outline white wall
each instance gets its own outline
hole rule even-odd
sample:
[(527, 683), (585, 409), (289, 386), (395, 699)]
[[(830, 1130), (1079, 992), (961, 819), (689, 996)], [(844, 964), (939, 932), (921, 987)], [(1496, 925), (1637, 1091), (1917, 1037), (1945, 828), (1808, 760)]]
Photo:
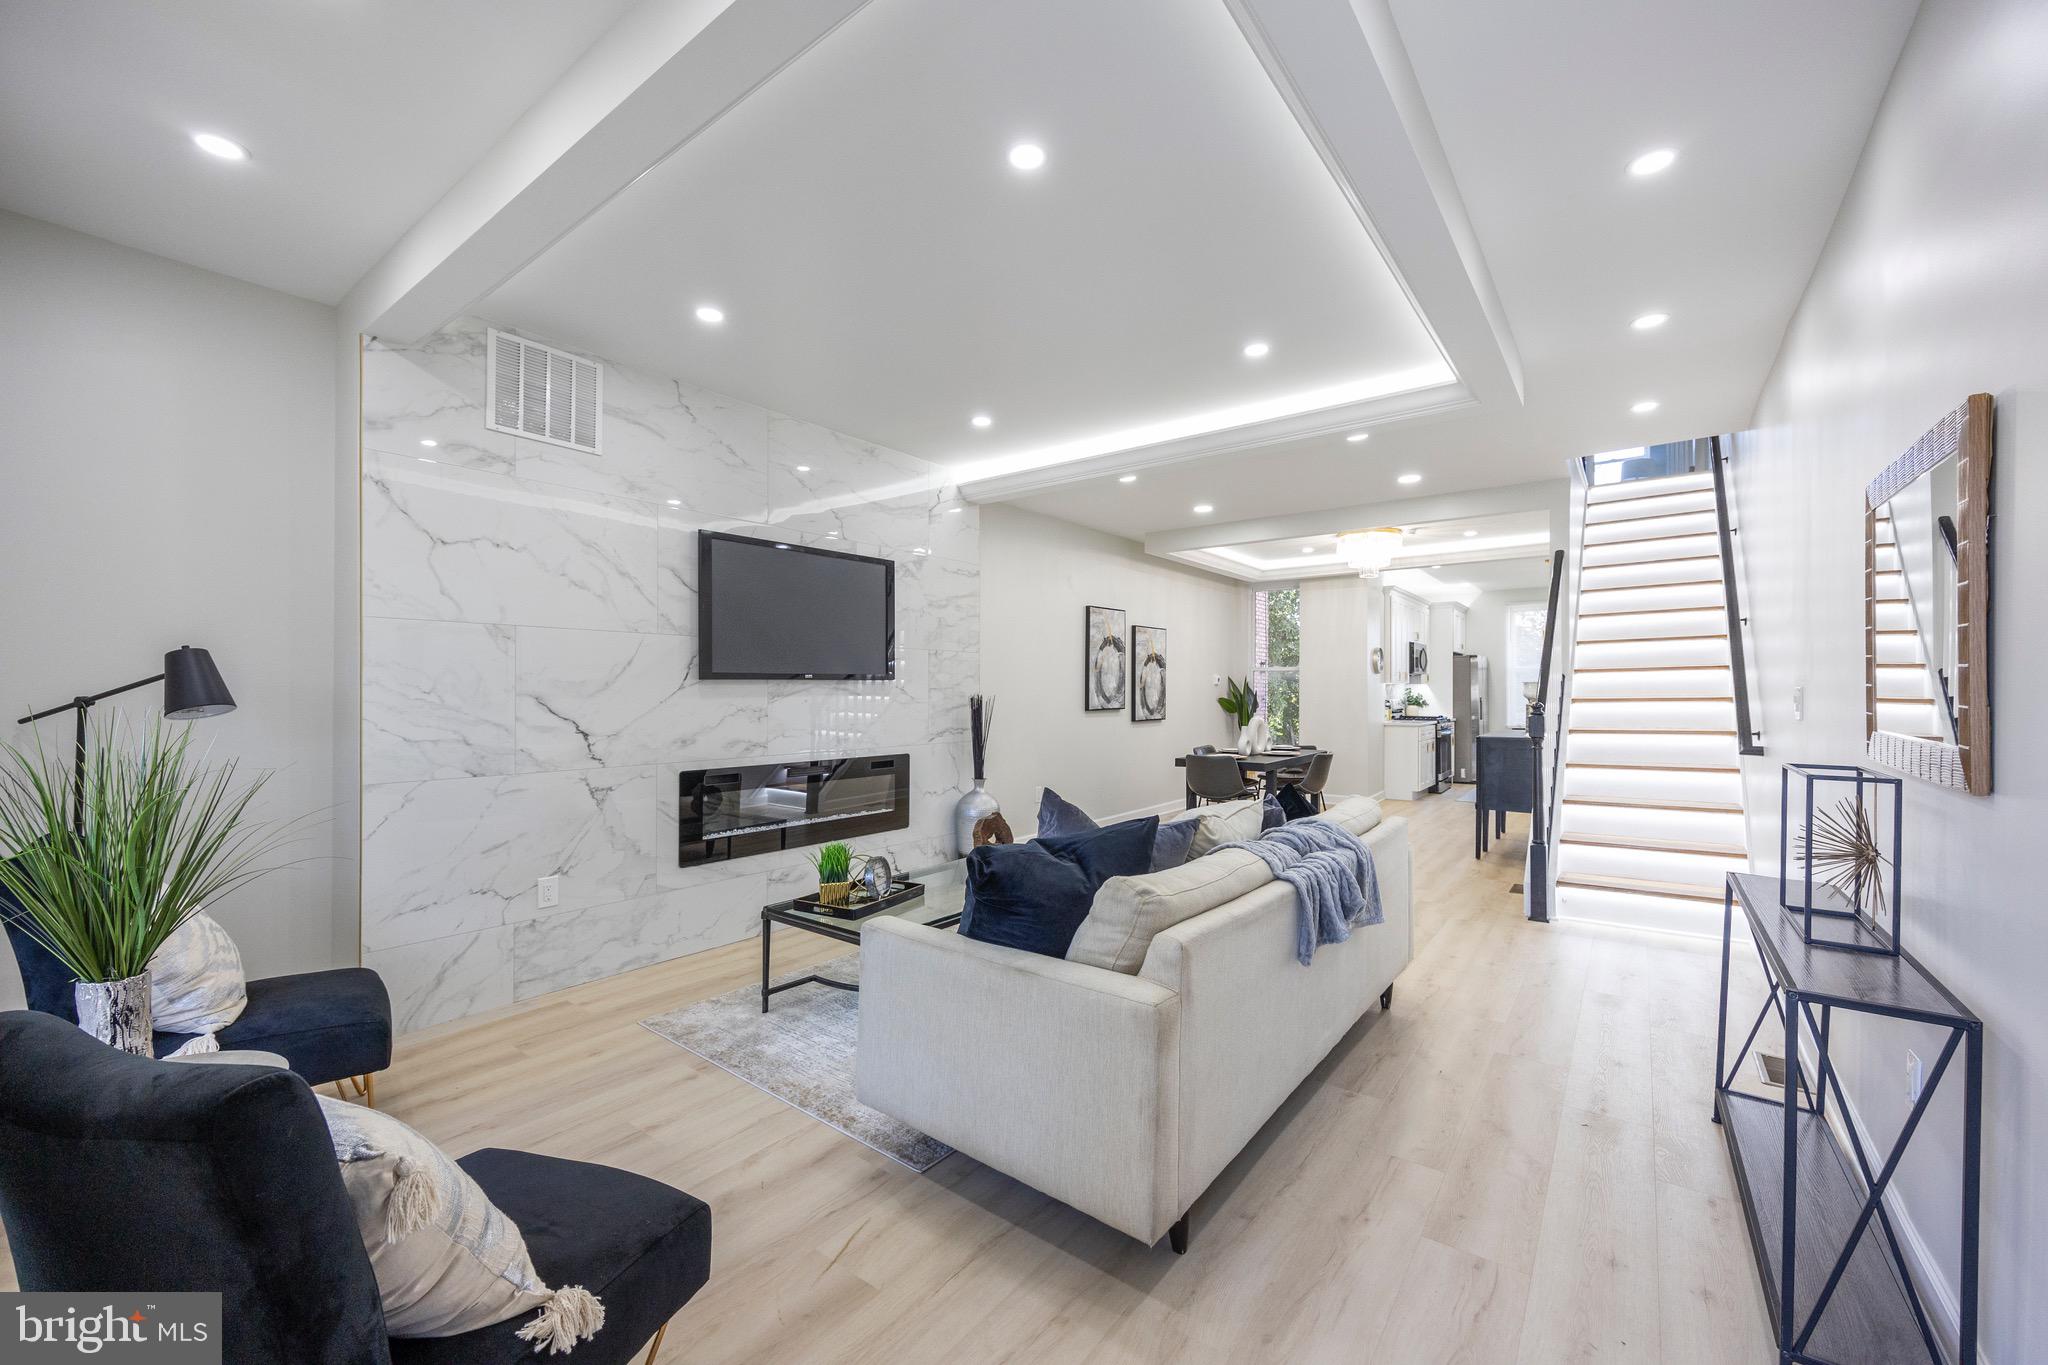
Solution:
[[(2048, 1360), (2048, 1144), (2048, 955), (2039, 849), (2048, 821), (2048, 725), (2042, 722), (2039, 682), (2048, 672), (2048, 398), (2048, 38), (2048, 9), (2034, 0), (1931, 0), (1919, 14), (1835, 227), (1759, 401), (1755, 431), (1737, 442), (1734, 473), (1768, 756), (1751, 771), (1752, 846), (1775, 858), (1778, 764), (1796, 759), (1854, 762), (1862, 756), (1862, 486), (1970, 392), (1992, 392), (1998, 403), (1994, 609), (1995, 794), (1983, 799), (1909, 782), (1905, 804), (1904, 927), (1906, 946), (1983, 1018), (1986, 1038), (1981, 1323), (1987, 1357), (2008, 1362)], [(1898, 1181), (1913, 1224), (1953, 1293), (1957, 1263), (1955, 1176), (1960, 1145), (1958, 1076), (1932, 1112)], [(1838, 1010), (1833, 1033), (1851, 1097), (1868, 1125), (1888, 1140), (1906, 1113), (1906, 1048), (1932, 1062), (1930, 1030), (1858, 1023)], [(1806, 687), (1805, 719), (1792, 716), (1791, 689)]]
[[(1180, 806), (1185, 784), (1172, 759), (1199, 743), (1226, 744), (1235, 738), (1232, 724), (1216, 704), (1215, 675), (1246, 676), (1250, 655), (1250, 592), (1240, 584), (1148, 556), (1133, 542), (1008, 506), (982, 508), (982, 690), (997, 697), (998, 714), (989, 757), (989, 787), (1020, 840), (1035, 832), (1040, 789), (1048, 785), (1098, 818)], [(1121, 608), (1129, 625), (1159, 625), (1168, 631), (1168, 709), (1164, 721), (1135, 723), (1126, 709), (1115, 713), (1082, 710), (1084, 612), (1088, 605)]]
[(1468, 608), (1466, 639), (1468, 652), (1485, 655), (1488, 665), (1488, 731), (1502, 731), (1516, 725), (1517, 712), (1510, 707), (1509, 657), (1506, 628), (1507, 612), (1510, 607), (1526, 605), (1541, 606), (1545, 604), (1547, 588), (1483, 591)]
[[(951, 858), (951, 810), (964, 787), (966, 700), (979, 674), (978, 512), (955, 499), (937, 466), (671, 378), (606, 365), (601, 456), (492, 431), (485, 426), (486, 325), (467, 318), (409, 347), (372, 341), (363, 348), (363, 960), (385, 976), (401, 1029), (420, 1028), (755, 934), (761, 906), (816, 885), (802, 849), (679, 867), (677, 773), (707, 766), (902, 752), (910, 756), (910, 827), (859, 841), (909, 871)], [(896, 565), (898, 673), (893, 682), (703, 680), (696, 662), (696, 559), (700, 529), (719, 529), (890, 558)], [(538, 878), (558, 877), (558, 903), (539, 905)]]
[[(231, 715), (194, 724), (194, 741), (254, 769), (277, 769), (260, 811), (287, 818), (332, 810), (337, 776), (332, 713), (336, 688), (334, 315), (331, 309), (26, 218), (0, 213), (0, 367), (6, 377), (7, 476), (0, 581), (6, 585), (0, 623), (0, 718), (10, 742), (27, 739), (13, 719), (80, 693), (107, 689), (160, 670), (163, 651), (185, 643), (210, 648), (240, 706)], [(217, 907), (253, 976), (331, 966), (338, 958), (332, 824), (319, 825), (297, 852), (312, 860), (263, 880)], [(160, 687), (123, 699), (135, 716), (161, 705)], [(0, 972), (0, 1005), (21, 1001), (11, 961)], [(68, 720), (45, 736), (68, 743)]]
[[(1333, 752), (1330, 792), (1375, 795), (1383, 790), (1386, 674), (1370, 671), (1371, 650), (1385, 646), (1385, 590), (1379, 583), (1351, 576), (1305, 579), (1301, 585), (1302, 647), (1302, 731), (1310, 741)], [(1388, 667), (1395, 666), (1389, 649)]]

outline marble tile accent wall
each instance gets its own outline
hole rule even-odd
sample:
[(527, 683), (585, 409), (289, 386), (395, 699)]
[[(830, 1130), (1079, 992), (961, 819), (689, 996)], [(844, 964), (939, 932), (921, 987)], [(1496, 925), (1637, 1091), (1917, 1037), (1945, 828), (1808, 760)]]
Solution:
[[(861, 844), (911, 870), (949, 858), (951, 806), (968, 781), (966, 698), (979, 684), (979, 517), (929, 463), (722, 395), (606, 362), (602, 454), (594, 455), (485, 429), (486, 324), (468, 318), (412, 347), (366, 342), (363, 402), (363, 952), (391, 989), (401, 1029), (417, 1029), (755, 934), (761, 904), (802, 890), (812, 874), (798, 851), (687, 869), (676, 866), (676, 773), (699, 765), (902, 751), (912, 754), (912, 827)], [(874, 683), (705, 681), (696, 676), (696, 531), (721, 528), (888, 557), (898, 563), (898, 677)], [(560, 904), (539, 908), (536, 880), (560, 876)]]

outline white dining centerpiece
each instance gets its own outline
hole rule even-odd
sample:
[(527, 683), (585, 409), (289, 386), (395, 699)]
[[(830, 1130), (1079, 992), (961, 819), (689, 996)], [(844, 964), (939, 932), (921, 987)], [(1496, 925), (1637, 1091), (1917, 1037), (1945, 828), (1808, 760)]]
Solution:
[(250, 818), (249, 806), (268, 776), (238, 782), (236, 762), (209, 765), (188, 751), (188, 730), (158, 718), (139, 736), (121, 721), (94, 727), (85, 761), (74, 776), (71, 763), (36, 744), (26, 750), (0, 745), (0, 884), (0, 913), (75, 976), (76, 1011), (80, 1027), (113, 1046), (145, 1057), (153, 1054), (150, 961), (160, 947), (209, 903), (274, 868), (269, 859), (291, 827)]

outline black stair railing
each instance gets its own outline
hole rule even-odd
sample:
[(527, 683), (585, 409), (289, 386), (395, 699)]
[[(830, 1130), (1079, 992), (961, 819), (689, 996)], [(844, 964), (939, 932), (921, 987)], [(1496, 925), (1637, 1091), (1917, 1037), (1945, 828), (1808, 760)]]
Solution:
[(1759, 756), (1765, 752), (1760, 735), (1752, 721), (1744, 636), (1747, 622), (1741, 611), (1725, 473), (1727, 458), (1720, 436), (1711, 437), (1709, 461), (1712, 475), (1717, 535), (1725, 607), (1739, 753), (1745, 756)]
[(1544, 750), (1547, 704), (1549, 698), (1557, 634), (1557, 621), (1565, 552), (1561, 549), (1553, 552), (1537, 694), (1527, 706), (1527, 724), (1532, 753), (1532, 793), (1526, 901), (1528, 919), (1546, 923), (1550, 918), (1549, 836), (1544, 775)]

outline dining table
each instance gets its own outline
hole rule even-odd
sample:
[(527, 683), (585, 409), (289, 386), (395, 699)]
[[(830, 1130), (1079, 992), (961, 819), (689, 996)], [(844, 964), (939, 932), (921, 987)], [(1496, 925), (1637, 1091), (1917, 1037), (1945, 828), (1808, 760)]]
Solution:
[[(1303, 768), (1319, 754), (1328, 751), (1315, 747), (1276, 746), (1271, 749), (1254, 754), (1246, 754), (1236, 750), (1217, 749), (1215, 754), (1237, 758), (1240, 773), (1245, 775), (1249, 786), (1252, 775), (1256, 775), (1270, 788), (1273, 773)], [(1190, 786), (1186, 791), (1186, 807), (1192, 809), (1197, 805), (1197, 797)], [(1175, 757), (1175, 767), (1186, 769), (1189, 755), (1185, 754)]]

